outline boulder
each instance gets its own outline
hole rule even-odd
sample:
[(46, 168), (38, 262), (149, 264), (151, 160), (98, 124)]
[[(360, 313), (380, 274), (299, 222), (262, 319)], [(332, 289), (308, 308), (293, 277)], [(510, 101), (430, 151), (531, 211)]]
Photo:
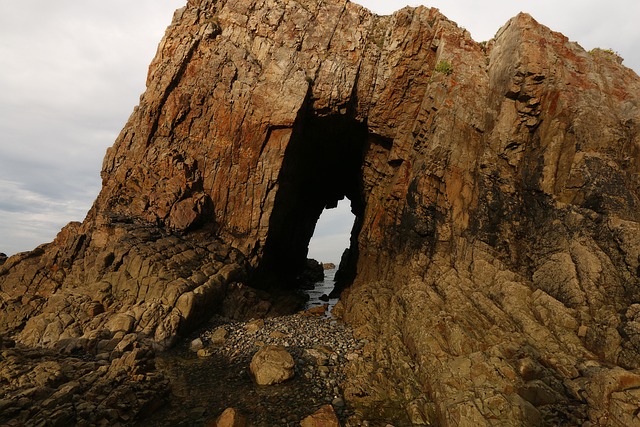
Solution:
[(217, 327), (209, 337), (209, 339), (213, 345), (219, 345), (223, 344), (226, 340), (228, 333), (227, 329), (223, 327)]
[(307, 259), (302, 272), (299, 277), (302, 286), (315, 283), (324, 280), (324, 269), (322, 264), (316, 260), (312, 259)]
[(250, 368), (255, 380), (258, 385), (271, 385), (281, 383), (293, 377), (294, 375), (295, 362), (291, 355), (284, 347), (276, 345), (269, 345), (260, 349), (253, 357), (250, 364)]
[(324, 405), (311, 415), (303, 419), (300, 423), (301, 427), (340, 427), (340, 424), (336, 414), (332, 406), (330, 405)]
[(246, 417), (245, 417), (234, 408), (227, 408), (217, 419), (210, 427), (247, 427), (248, 425)]

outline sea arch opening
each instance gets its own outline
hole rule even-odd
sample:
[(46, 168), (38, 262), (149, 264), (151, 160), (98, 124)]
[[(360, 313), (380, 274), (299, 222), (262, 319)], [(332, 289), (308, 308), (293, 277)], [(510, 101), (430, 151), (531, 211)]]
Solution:
[(339, 296), (340, 289), (335, 289), (336, 281), (340, 282), (340, 273), (338, 273), (342, 259), (348, 259), (351, 244), (350, 239), (355, 217), (351, 211), (351, 202), (346, 198), (339, 201), (335, 208), (324, 208), (318, 220), (313, 235), (309, 243), (307, 258), (311, 270), (304, 273), (304, 280), (308, 280), (309, 284), (303, 284), (305, 292), (309, 299), (306, 304), (308, 308), (327, 305), (332, 308)]
[(318, 116), (309, 112), (306, 117), (299, 118), (285, 153), (279, 176), (277, 193), (270, 219), (268, 232), (260, 261), (256, 268), (253, 280), (254, 286), (270, 290), (295, 290), (302, 284), (298, 280), (306, 265), (310, 240), (314, 233), (318, 220), (325, 209), (335, 208), (341, 200), (348, 199), (354, 219), (349, 238), (349, 246), (341, 260), (336, 275), (336, 288), (332, 296), (338, 296), (341, 291), (352, 283), (355, 277), (358, 257), (358, 238), (365, 209), (365, 200), (363, 193), (362, 171), (368, 132), (366, 125), (346, 116)]
[(334, 265), (338, 267), (344, 251), (348, 249), (350, 245), (350, 236), (355, 217), (351, 211), (350, 201), (346, 198), (339, 201), (335, 208), (325, 208), (322, 212), (316, 224), (314, 232), (309, 244), (308, 258), (316, 260), (323, 264)]

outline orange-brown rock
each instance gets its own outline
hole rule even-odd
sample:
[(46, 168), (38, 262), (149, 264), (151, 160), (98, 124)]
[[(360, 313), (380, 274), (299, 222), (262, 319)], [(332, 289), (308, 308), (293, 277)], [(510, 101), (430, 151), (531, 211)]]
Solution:
[(295, 310), (291, 300), (274, 299), (263, 292), (283, 295), (304, 267), (307, 245), (321, 211), (348, 196), (356, 217), (349, 250), (341, 263), (342, 285), (347, 287), (336, 310), (370, 340), (363, 356), (352, 362), (344, 398), (366, 412), (388, 414), (389, 423), (436, 423), (440, 425), (525, 425), (558, 424), (631, 425), (638, 422), (638, 389), (633, 387), (640, 368), (640, 174), (640, 78), (606, 50), (587, 51), (523, 13), (513, 18), (489, 42), (480, 44), (433, 8), (406, 8), (383, 18), (345, 0), (311, 1), (191, 0), (175, 14), (150, 68), (145, 94), (103, 162), (103, 189), (83, 223), (68, 224), (52, 243), (8, 259), (0, 267), (0, 331), (25, 345), (52, 347), (114, 340), (127, 333), (164, 346), (214, 312), (249, 318)]
[(305, 418), (300, 422), (301, 427), (340, 427), (340, 424), (336, 414), (332, 406), (330, 405), (325, 405), (320, 407), (317, 411)]
[(211, 424), (211, 427), (246, 427), (247, 425), (246, 417), (245, 417), (233, 408), (227, 408), (217, 419), (214, 423)]
[(278, 345), (269, 345), (263, 347), (255, 353), (250, 362), (250, 370), (257, 384), (262, 386), (269, 385), (278, 384), (290, 379), (295, 375), (295, 363), (293, 358), (289, 352), (282, 346)]
[(324, 304), (322, 305), (309, 308), (301, 313), (305, 316), (324, 316), (327, 311), (329, 306), (328, 304)]

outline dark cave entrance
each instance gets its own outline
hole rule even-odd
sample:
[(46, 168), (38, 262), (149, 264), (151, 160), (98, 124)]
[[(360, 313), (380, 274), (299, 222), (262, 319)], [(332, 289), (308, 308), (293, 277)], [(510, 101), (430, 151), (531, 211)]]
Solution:
[(271, 290), (293, 290), (299, 287), (298, 278), (306, 264), (309, 242), (312, 237), (318, 220), (324, 209), (337, 207), (339, 201), (346, 197), (351, 202), (351, 211), (355, 217), (349, 241), (349, 246), (341, 260), (336, 276), (336, 290), (333, 296), (352, 283), (355, 277), (358, 255), (358, 239), (365, 207), (363, 194), (362, 167), (368, 133), (366, 125), (344, 116), (316, 117), (300, 117), (286, 151), (279, 179), (279, 187), (270, 221), (269, 233), (266, 240), (261, 261), (256, 269), (253, 282), (256, 287)]

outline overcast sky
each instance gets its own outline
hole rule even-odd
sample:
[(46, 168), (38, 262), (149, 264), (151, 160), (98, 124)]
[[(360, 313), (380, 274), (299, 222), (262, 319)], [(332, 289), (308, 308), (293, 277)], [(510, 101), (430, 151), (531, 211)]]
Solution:
[[(70, 221), (81, 221), (100, 190), (100, 167), (106, 148), (111, 146), (143, 92), (148, 66), (174, 10), (185, 4), (185, 0), (16, 0), (0, 2), (0, 251), (10, 255), (52, 240), (61, 227)], [(606, 2), (591, 0), (436, 0), (425, 2), (362, 0), (358, 2), (381, 14), (390, 13), (408, 4), (415, 6), (421, 3), (438, 8), (447, 16), (469, 31), (477, 41), (489, 40), (506, 21), (520, 11), (527, 11), (542, 23), (578, 42), (587, 50), (594, 47), (611, 48), (625, 58), (624, 65), (640, 71), (640, 32), (637, 21), (640, 16), (640, 0), (610, 0)], [(337, 262), (348, 240), (348, 233), (353, 222), (347, 202), (322, 216), (311, 249), (311, 255), (322, 261)]]

